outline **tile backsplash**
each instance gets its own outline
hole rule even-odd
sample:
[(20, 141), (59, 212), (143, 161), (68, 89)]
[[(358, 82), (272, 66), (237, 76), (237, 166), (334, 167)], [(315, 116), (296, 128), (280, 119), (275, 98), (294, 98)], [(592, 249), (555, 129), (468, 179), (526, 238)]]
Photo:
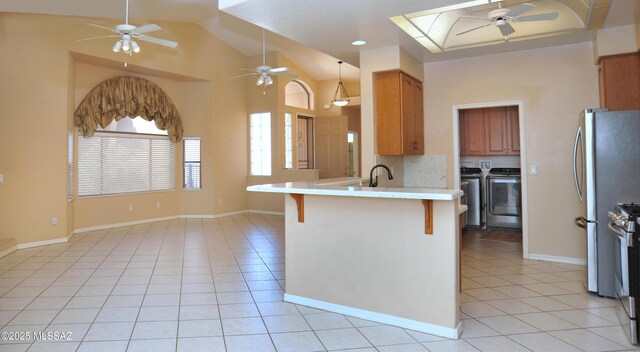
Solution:
[(446, 155), (425, 155), (421, 156), (404, 156), (404, 186), (407, 187), (444, 188), (447, 186), (446, 173)]
[(384, 176), (379, 177), (379, 185), (383, 187), (410, 187), (433, 188), (446, 188), (447, 183), (446, 178), (446, 156), (442, 155), (425, 155), (421, 156), (377, 156), (375, 161), (393, 168), (394, 180), (388, 182)]

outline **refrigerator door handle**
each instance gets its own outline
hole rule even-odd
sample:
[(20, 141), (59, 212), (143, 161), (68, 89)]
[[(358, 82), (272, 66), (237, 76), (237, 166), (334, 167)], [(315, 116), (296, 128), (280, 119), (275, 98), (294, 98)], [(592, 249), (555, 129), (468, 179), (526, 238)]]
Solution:
[(578, 179), (578, 172), (577, 157), (579, 142), (581, 140), (582, 134), (582, 130), (581, 126), (579, 126), (577, 131), (575, 140), (574, 144), (573, 157), (573, 164), (574, 178), (576, 190), (580, 201), (582, 204), (583, 198), (583, 194)]
[(574, 220), (575, 225), (581, 228), (586, 229), (587, 229), (587, 221), (581, 216), (577, 217)]

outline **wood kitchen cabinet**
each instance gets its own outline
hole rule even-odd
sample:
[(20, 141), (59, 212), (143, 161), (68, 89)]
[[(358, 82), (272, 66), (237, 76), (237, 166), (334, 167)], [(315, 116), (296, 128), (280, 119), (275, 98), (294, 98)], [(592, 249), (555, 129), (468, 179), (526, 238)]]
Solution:
[(424, 155), (423, 94), (422, 82), (398, 70), (374, 73), (374, 92), (375, 110), (377, 155)]
[(631, 110), (636, 110), (640, 109), (640, 53), (634, 53), (630, 54), (616, 55), (601, 58), (599, 64), (600, 107), (607, 108), (612, 111)]
[(484, 109), (460, 110), (459, 130), (460, 136), (460, 143), (461, 155), (486, 155), (486, 143), (485, 120), (485, 116)]
[(459, 115), (460, 145), (460, 155), (465, 156), (498, 155), (519, 155), (520, 151), (518, 106), (510, 106), (508, 107), (482, 108), (475, 109), (461, 110)]

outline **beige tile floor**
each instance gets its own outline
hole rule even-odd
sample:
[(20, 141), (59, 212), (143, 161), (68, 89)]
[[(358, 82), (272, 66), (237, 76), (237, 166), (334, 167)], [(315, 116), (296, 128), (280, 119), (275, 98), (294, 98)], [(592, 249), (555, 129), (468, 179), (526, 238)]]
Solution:
[(290, 351), (294, 352), (335, 350), (400, 352), (425, 351), (632, 351), (611, 308), (614, 302), (587, 294), (582, 287), (583, 267), (522, 260), (520, 244), (482, 239), (474, 232), (463, 236), (463, 289), (461, 304), (464, 332), (461, 340), (452, 340), (282, 302), (284, 279), (283, 217), (249, 214), (216, 219), (175, 220), (75, 235), (69, 243), (18, 251), (0, 260), (0, 330), (4, 332), (33, 332), (71, 332), (71, 340), (57, 341), (36, 340), (8, 341), (3, 334), (0, 344), (1, 352), (24, 351), (190, 351)]

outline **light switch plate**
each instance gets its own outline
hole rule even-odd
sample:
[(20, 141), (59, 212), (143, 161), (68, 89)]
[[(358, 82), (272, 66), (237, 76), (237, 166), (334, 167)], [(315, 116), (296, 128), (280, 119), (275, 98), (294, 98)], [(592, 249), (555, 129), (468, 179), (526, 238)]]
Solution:
[(0, 184), (4, 183), (4, 175), (2, 174), (0, 174)]
[(531, 165), (530, 165), (529, 169), (529, 173), (532, 175), (537, 175), (538, 172), (537, 165), (533, 164)]

